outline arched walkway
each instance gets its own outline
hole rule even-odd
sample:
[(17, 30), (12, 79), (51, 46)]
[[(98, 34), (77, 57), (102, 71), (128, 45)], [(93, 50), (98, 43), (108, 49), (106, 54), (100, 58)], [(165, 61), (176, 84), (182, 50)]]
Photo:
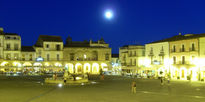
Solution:
[(78, 73), (82, 73), (83, 69), (82, 71), (82, 64), (81, 63), (77, 63), (75, 66), (75, 71), (73, 72)]
[(85, 63), (84, 66), (84, 73), (90, 73), (91, 71), (91, 65), (89, 63)]
[(69, 72), (70, 73), (74, 73), (74, 69), (73, 64), (69, 63), (65, 65), (65, 66)]
[(92, 73), (95, 74), (99, 74), (99, 64), (97, 63), (93, 63), (92, 66)]

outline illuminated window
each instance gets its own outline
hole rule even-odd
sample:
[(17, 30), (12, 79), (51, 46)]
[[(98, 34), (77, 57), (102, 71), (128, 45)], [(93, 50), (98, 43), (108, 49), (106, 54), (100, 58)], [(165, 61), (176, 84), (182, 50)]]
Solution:
[(18, 44), (14, 44), (14, 50), (18, 50), (19, 45)]
[(84, 59), (88, 58), (87, 57), (84, 53)]

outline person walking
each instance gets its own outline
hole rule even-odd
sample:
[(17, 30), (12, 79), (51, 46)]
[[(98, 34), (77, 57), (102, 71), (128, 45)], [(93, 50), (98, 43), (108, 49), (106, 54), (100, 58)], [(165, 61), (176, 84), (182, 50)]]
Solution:
[(65, 85), (67, 81), (67, 77), (64, 77), (64, 85)]
[(132, 90), (131, 88), (132, 93), (136, 93), (136, 82), (134, 80), (132, 83)]
[(162, 76), (160, 79), (161, 85), (164, 85), (164, 80)]

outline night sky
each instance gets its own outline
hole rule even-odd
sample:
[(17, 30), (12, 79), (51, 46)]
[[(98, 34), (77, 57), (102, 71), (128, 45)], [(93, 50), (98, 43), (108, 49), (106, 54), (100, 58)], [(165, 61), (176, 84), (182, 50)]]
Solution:
[[(91, 40), (97, 40), (103, 37), (106, 42), (109, 43), (113, 50), (113, 53), (118, 53), (119, 47), (124, 45), (131, 44), (143, 44), (162, 39), (176, 35), (180, 32), (183, 34), (188, 33), (205, 33), (205, 2), (201, 1), (193, 0), (129, 0), (58, 0), (54, 1), (50, 0), (0, 0), (0, 27), (3, 27), (5, 32), (18, 33), (22, 38), (22, 45), (27, 45), (31, 46), (35, 43), (39, 35), (57, 35), (61, 36), (65, 40), (69, 34), (75, 41)], [(112, 10), (114, 14), (113, 18), (109, 20), (104, 18), (104, 13), (106, 9)]]

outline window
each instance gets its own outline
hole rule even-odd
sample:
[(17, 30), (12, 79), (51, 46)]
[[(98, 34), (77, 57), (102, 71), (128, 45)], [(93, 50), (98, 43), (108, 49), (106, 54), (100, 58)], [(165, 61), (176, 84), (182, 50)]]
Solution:
[(195, 44), (193, 42), (191, 46), (191, 51), (195, 51)]
[(38, 53), (40, 57), (41, 55), (41, 50), (39, 48)]
[(49, 57), (50, 57), (48, 53), (47, 56), (47, 61), (51, 60), (50, 59)]
[(176, 57), (174, 55), (173, 60), (173, 64), (176, 64)]
[(182, 64), (185, 64), (185, 56), (182, 56)]
[(134, 65), (136, 65), (136, 59), (134, 59)]
[(174, 44), (173, 49), (172, 53), (173, 52), (176, 52), (176, 46)]
[(49, 48), (49, 44), (46, 44), (46, 48)]
[(109, 60), (109, 54), (106, 54), (105, 56), (105, 60)]
[(185, 47), (186, 46), (182, 45), (181, 52), (185, 52)]
[[(98, 52), (97, 51), (93, 51), (93, 60), (98, 60)], [(106, 56), (105, 56), (106, 57)], [(106, 59), (106, 58), (105, 59)], [(108, 59), (109, 60), (109, 59)]]
[(6, 50), (10, 50), (11, 49), (10, 44), (6, 44)]
[(18, 50), (18, 44), (14, 44), (14, 50)]
[(85, 53), (84, 55), (84, 59), (88, 58), (87, 57)]
[(14, 55), (14, 59), (17, 60), (19, 56), (16, 52)]
[(33, 57), (32, 59), (32, 54), (29, 55), (29, 60), (32, 61)]
[(60, 50), (60, 45), (58, 43), (56, 46), (56, 50)]
[(22, 60), (25, 61), (25, 54), (22, 54)]
[(152, 65), (153, 63), (153, 56), (150, 56), (150, 59)]
[(130, 59), (130, 65), (132, 65), (132, 59)]
[(132, 56), (132, 51), (128, 52), (130, 53), (129, 56)]
[(161, 56), (161, 57), (160, 61), (161, 59), (160, 63), (163, 64), (164, 62), (164, 56)]
[(150, 55), (153, 55), (153, 48), (151, 46)]
[(74, 54), (72, 52), (70, 55), (70, 60), (73, 61), (74, 61)]
[(59, 55), (58, 53), (57, 55), (57, 61), (59, 61), (60, 60)]
[(6, 57), (7, 60), (10, 60), (11, 58), (11, 54), (7, 54)]
[(165, 51), (164, 50), (163, 45), (161, 48), (161, 52)]

